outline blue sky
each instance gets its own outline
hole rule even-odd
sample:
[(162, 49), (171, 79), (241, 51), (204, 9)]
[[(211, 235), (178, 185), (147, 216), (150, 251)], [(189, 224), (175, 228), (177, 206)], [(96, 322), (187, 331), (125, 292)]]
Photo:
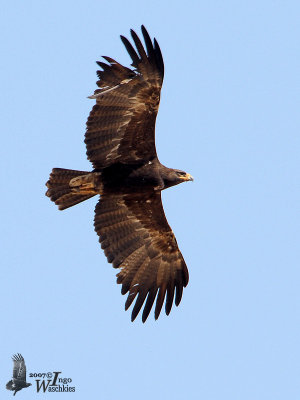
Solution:
[[(3, 2), (1, 14), (1, 93), (0, 102), (2, 118), (1, 173), (1, 307), (2, 313), (0, 383), (1, 400), (13, 396), (4, 388), (12, 373), (11, 355), (19, 351), (25, 357), (28, 372), (62, 371), (62, 377), (70, 377), (77, 391), (59, 395), (71, 399), (96, 398), (108, 400), (127, 399), (283, 400), (300, 399), (299, 339), (299, 216), (296, 211), (299, 205), (299, 61), (299, 1), (263, 1), (171, 1), (50, 1)], [(119, 38), (120, 33), (128, 37), (130, 27), (139, 32), (141, 23), (159, 40), (165, 63), (165, 77), (157, 126), (157, 146), (160, 159), (165, 165), (191, 172), (195, 182), (174, 187), (163, 193), (164, 209), (190, 270), (190, 283), (184, 291), (182, 303), (167, 318), (163, 313), (155, 323), (152, 312), (145, 325), (139, 318), (133, 323), (124, 308), (125, 300), (115, 282), (115, 270), (106, 262), (92, 224), (96, 200), (92, 199), (62, 213), (44, 196), (45, 184), (52, 166), (89, 170), (83, 139), (86, 119), (94, 101), (87, 99), (96, 87), (96, 60), (106, 54), (129, 66), (130, 60)], [(33, 386), (17, 394), (19, 399), (54, 398), (54, 393), (36, 394), (35, 379), (29, 378)]]

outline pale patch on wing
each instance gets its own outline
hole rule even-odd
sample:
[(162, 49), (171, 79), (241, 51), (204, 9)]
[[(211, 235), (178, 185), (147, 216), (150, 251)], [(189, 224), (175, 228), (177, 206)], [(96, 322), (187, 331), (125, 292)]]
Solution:
[(126, 79), (120, 82), (119, 84), (112, 87), (107, 86), (102, 89), (101, 88), (101, 92), (88, 96), (89, 99), (96, 99), (118, 88), (125, 84), (129, 83), (133, 78), (129, 79)]
[(107, 160), (114, 159), (116, 154), (117, 154), (117, 150), (119, 149), (120, 145), (120, 143), (119, 143), (114, 147), (113, 147), (106, 157)]

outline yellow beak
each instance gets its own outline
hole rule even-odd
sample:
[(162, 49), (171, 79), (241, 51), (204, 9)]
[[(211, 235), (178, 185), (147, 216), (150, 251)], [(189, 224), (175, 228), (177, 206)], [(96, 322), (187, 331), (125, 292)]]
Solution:
[(182, 176), (183, 181), (192, 181), (195, 179), (192, 177), (193, 176), (187, 173), (185, 176)]

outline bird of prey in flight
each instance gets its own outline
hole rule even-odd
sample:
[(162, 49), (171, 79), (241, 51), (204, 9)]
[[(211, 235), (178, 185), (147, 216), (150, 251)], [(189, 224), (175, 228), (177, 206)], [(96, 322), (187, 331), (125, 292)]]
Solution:
[(187, 267), (164, 213), (161, 197), (161, 191), (177, 184), (193, 180), (191, 175), (181, 170), (168, 168), (161, 164), (157, 156), (155, 144), (155, 126), (164, 74), (164, 65), (161, 51), (156, 39), (152, 41), (146, 29), (141, 27), (145, 47), (132, 29), (131, 34), (135, 48), (126, 37), (120, 37), (132, 61), (132, 68), (128, 68), (109, 57), (103, 57), (106, 62), (101, 61), (97, 63), (101, 69), (97, 71), (98, 79), (97, 84), (98, 88), (90, 98), (96, 101), (88, 117), (85, 138), (87, 157), (93, 166), (93, 170), (89, 172), (58, 168), (53, 169), (46, 184), (48, 188), (46, 194), (62, 210), (97, 195), (101, 195), (95, 209), (94, 226), (108, 261), (121, 270), (117, 275), (117, 283), (122, 284), (121, 294), (129, 293), (125, 305), (126, 311), (136, 298), (132, 311), (131, 320), (135, 319), (144, 304), (142, 315), (142, 322), (146, 320), (156, 299), (155, 312), (155, 320), (159, 317), (164, 301), (166, 315), (170, 313), (174, 299), (177, 307), (181, 301), (183, 288), (187, 286), (189, 278)]

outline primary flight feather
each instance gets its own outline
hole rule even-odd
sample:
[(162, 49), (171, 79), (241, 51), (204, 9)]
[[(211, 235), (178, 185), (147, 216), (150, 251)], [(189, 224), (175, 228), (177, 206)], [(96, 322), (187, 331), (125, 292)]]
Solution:
[(156, 299), (155, 312), (155, 320), (159, 317), (164, 301), (166, 314), (170, 313), (174, 298), (177, 307), (180, 303), (183, 289), (188, 283), (188, 270), (173, 233), (165, 217), (161, 199), (161, 190), (192, 179), (191, 175), (180, 170), (167, 168), (158, 161), (155, 145), (155, 126), (164, 74), (164, 65), (162, 55), (156, 39), (152, 42), (146, 28), (141, 26), (145, 47), (132, 29), (131, 34), (135, 47), (123, 35), (121, 38), (132, 60), (133, 69), (126, 68), (110, 57), (103, 57), (106, 62), (96, 62), (102, 69), (96, 72), (99, 78), (97, 84), (98, 88), (90, 98), (97, 100), (88, 117), (85, 138), (88, 158), (95, 168), (90, 172), (54, 168), (47, 183), (47, 196), (58, 205), (60, 210), (66, 209), (95, 195), (101, 195), (95, 210), (94, 226), (109, 263), (121, 270), (117, 275), (117, 283), (122, 284), (122, 294), (129, 293), (125, 307), (126, 311), (134, 301), (131, 320), (135, 319), (144, 304), (142, 322), (146, 320)]

